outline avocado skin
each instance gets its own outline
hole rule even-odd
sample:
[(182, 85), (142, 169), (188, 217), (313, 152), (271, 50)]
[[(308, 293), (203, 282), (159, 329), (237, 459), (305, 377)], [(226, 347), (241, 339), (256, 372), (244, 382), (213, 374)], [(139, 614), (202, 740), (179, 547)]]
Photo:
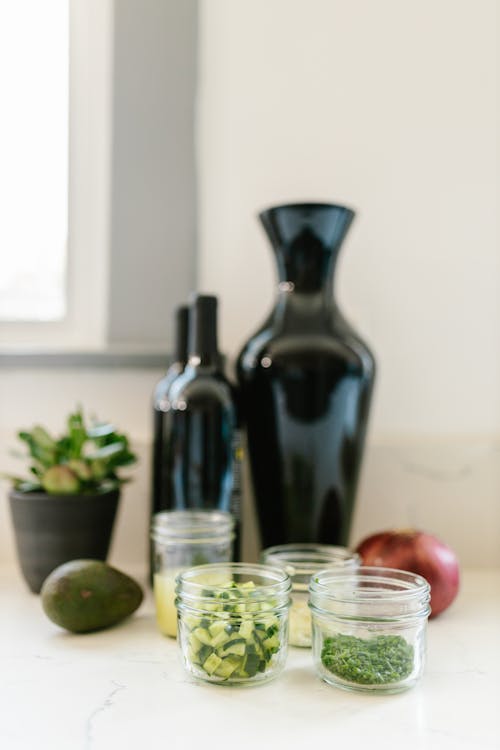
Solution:
[(107, 628), (119, 622), (134, 612), (142, 602), (143, 594), (141, 587), (131, 578), (120, 571), (99, 560), (74, 560), (57, 567), (44, 581), (41, 591), (42, 606), (47, 616), (56, 624), (74, 633), (84, 633)]

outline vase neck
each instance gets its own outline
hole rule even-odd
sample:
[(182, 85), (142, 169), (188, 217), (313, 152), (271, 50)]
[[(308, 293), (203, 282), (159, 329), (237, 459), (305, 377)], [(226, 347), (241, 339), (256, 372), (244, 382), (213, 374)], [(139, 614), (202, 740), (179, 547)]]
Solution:
[(311, 294), (325, 293), (331, 295), (333, 290), (333, 278), (336, 262), (341, 244), (354, 217), (354, 212), (346, 207), (332, 204), (291, 204), (271, 208), (261, 213), (260, 218), (267, 233), (276, 255), (280, 288), (298, 293)]

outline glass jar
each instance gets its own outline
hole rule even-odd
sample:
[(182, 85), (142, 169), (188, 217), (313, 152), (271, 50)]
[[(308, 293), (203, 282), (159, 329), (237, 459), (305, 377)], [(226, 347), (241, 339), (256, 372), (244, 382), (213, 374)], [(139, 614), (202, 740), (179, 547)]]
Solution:
[(153, 585), (158, 627), (163, 634), (173, 637), (177, 636), (177, 614), (175, 606), (175, 579), (181, 571), (195, 566), (209, 563), (228, 562), (232, 561), (234, 533), (234, 520), (230, 513), (224, 511), (202, 510), (177, 510), (160, 512), (153, 516), (151, 528), (153, 566)]
[(286, 660), (288, 640), (288, 617), (290, 602), (291, 581), (287, 573), (277, 568), (260, 565), (234, 563), (226, 565), (205, 565), (181, 573), (176, 582), (179, 643), (185, 668), (198, 679), (224, 685), (244, 685), (265, 682), (277, 676), (283, 668)]
[(423, 674), (427, 618), (430, 612), (430, 586), (424, 578), (409, 572), (385, 568), (363, 566), (353, 570), (323, 570), (314, 575), (310, 583), (310, 603), (313, 631), (313, 655), (318, 675), (327, 682), (338, 687), (358, 691), (394, 693), (413, 686)]
[(289, 645), (300, 647), (310, 647), (312, 639), (311, 622), (311, 617), (308, 604), (309, 594), (308, 590), (311, 576), (320, 570), (329, 567), (354, 569), (360, 565), (360, 558), (358, 554), (350, 551), (344, 547), (330, 545), (308, 544), (286, 544), (267, 548), (261, 554), (261, 562), (282, 567), (289, 575), (292, 582), (292, 603), (290, 612), (289, 635)]

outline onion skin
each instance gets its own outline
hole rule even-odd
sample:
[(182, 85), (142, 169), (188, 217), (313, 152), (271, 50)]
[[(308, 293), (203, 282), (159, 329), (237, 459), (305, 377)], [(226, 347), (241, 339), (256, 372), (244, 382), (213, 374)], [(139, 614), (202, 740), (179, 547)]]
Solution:
[(408, 530), (392, 530), (376, 533), (367, 537), (357, 546), (356, 551), (360, 556), (364, 565), (388, 567), (404, 570), (423, 576), (431, 585), (431, 617), (436, 617), (452, 603), (459, 591), (459, 567), (456, 555), (449, 547), (435, 537), (425, 532), (410, 529)]

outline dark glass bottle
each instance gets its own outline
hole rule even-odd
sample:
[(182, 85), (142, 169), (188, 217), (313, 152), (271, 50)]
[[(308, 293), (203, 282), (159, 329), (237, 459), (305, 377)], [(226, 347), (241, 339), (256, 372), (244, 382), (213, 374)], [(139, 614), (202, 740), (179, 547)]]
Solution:
[(342, 206), (326, 204), (296, 204), (275, 207), (261, 213), (260, 217), (275, 251), (279, 277), (278, 298), (274, 309), (264, 324), (244, 347), (238, 359), (237, 368), (243, 417), (246, 422), (250, 466), (263, 547), (292, 542), (315, 542), (346, 545), (348, 540), (375, 371), (374, 359), (368, 348), (345, 320), (334, 301), (333, 280), (338, 251), (354, 216), (352, 211)]
[(189, 332), (188, 361), (182, 375), (176, 379), (170, 390), (171, 416), (171, 428), (168, 448), (171, 471), (172, 508), (181, 509), (217, 509), (231, 512), (235, 518), (237, 541), (235, 551), (237, 555), (239, 542), (240, 496), (237, 415), (233, 388), (225, 376), (217, 343), (217, 298), (206, 295), (196, 295), (193, 300), (189, 316)]
[(169, 477), (168, 452), (166, 447), (168, 443), (170, 430), (170, 408), (169, 391), (172, 384), (176, 379), (183, 372), (187, 362), (188, 334), (188, 306), (181, 306), (176, 310), (175, 325), (175, 342), (174, 361), (169, 367), (165, 375), (156, 386), (153, 397), (153, 455), (152, 498), (151, 509), (152, 515), (163, 510), (172, 509), (172, 500), (170, 491), (171, 485)]

